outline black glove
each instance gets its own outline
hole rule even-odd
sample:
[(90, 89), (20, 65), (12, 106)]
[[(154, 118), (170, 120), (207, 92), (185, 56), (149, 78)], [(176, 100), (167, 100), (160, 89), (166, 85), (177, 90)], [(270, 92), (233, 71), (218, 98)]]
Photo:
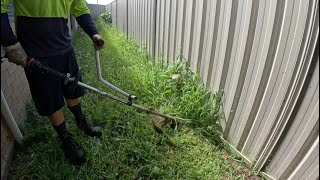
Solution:
[(95, 50), (100, 50), (104, 48), (105, 44), (104, 40), (102, 36), (98, 34), (96, 34), (92, 37), (93, 43), (94, 41), (94, 46)]

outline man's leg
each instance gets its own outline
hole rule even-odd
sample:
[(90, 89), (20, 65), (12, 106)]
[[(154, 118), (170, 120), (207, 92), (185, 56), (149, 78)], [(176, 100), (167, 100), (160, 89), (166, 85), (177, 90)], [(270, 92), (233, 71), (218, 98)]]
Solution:
[[(102, 136), (102, 132), (100, 127), (96, 126), (94, 126), (90, 123), (88, 121), (85, 115), (82, 110), (80, 102), (80, 97), (82, 97), (85, 93), (84, 88), (71, 83), (64, 86), (64, 92), (63, 90), (65, 101), (69, 109), (73, 114), (74, 115), (77, 126), (82, 130), (88, 135), (94, 137), (100, 137)], [(66, 73), (70, 73), (72, 77), (76, 77), (77, 81), (82, 81), (82, 79), (79, 67), (77, 63), (77, 62), (73, 48), (67, 53), (65, 59), (67, 63), (68, 64), (66, 69), (70, 70)]]
[(82, 130), (88, 135), (94, 137), (101, 137), (102, 135), (102, 131), (100, 127), (99, 126), (95, 126), (93, 125), (89, 122), (88, 121), (85, 115), (82, 110), (80, 102), (80, 98), (75, 98), (77, 99), (66, 99), (66, 103), (69, 109), (73, 114), (74, 115), (77, 126)]
[[(85, 156), (81, 148), (72, 137), (72, 136), (67, 130), (64, 118), (64, 114), (62, 110), (65, 104), (64, 97), (64, 86), (63, 82), (60, 78), (50, 74), (44, 74), (36, 72), (30, 71), (30, 69), (25, 69), (25, 73), (28, 80), (31, 93), (34, 102), (37, 110), (40, 115), (48, 117), (51, 123), (58, 134), (62, 144), (62, 148), (64, 152), (65, 156), (72, 164), (79, 165), (85, 162)], [(69, 52), (62, 55), (50, 56), (42, 58), (37, 58), (38, 61), (49, 66), (53, 68), (57, 71), (64, 73), (65, 72), (68, 61), (65, 57), (69, 55)]]
[(84, 163), (86, 161), (85, 156), (83, 152), (80, 148), (75, 142), (68, 131), (65, 124), (63, 111), (61, 109), (48, 116), (49, 119), (54, 128), (58, 134), (60, 139), (62, 143), (62, 147), (64, 151), (65, 155), (70, 161), (72, 164), (76, 165), (80, 165)]

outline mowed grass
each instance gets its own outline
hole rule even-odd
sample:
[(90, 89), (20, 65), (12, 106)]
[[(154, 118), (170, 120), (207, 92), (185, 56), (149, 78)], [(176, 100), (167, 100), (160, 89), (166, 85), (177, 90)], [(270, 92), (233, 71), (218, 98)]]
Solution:
[[(144, 49), (137, 46), (134, 40), (129, 39), (112, 27), (107, 26), (101, 21), (97, 21), (100, 32), (106, 39), (106, 48), (101, 51), (101, 61), (103, 77), (115, 85), (139, 97), (137, 103), (147, 106), (151, 106), (160, 111), (176, 117), (177, 121), (173, 127), (168, 126), (164, 128), (164, 134), (158, 134), (153, 130), (151, 120), (146, 114), (138, 112), (131, 108), (95, 93), (87, 91), (86, 95), (82, 98), (82, 107), (91, 121), (103, 127), (103, 139), (89, 138), (77, 129), (71, 113), (65, 108), (66, 121), (69, 129), (86, 153), (87, 163), (82, 166), (72, 166), (66, 160), (61, 149), (57, 135), (47, 119), (39, 116), (31, 103), (28, 107), (28, 121), (23, 129), (24, 139), (24, 146), (18, 147), (16, 156), (10, 168), (9, 179), (243, 179), (254, 174), (244, 166), (242, 160), (235, 156), (227, 153), (219, 138), (219, 121), (217, 97), (201, 85), (198, 75), (191, 72), (184, 62), (178, 61), (170, 67), (164, 67), (156, 60), (148, 58)], [(73, 37), (76, 54), (83, 76), (83, 82), (106, 91), (115, 93), (97, 81), (93, 47), (91, 41), (83, 31), (75, 31)]]

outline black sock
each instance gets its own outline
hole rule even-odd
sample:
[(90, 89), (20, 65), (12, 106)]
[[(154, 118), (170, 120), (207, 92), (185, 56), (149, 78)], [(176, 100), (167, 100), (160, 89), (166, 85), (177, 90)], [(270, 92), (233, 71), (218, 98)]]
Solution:
[(63, 140), (67, 135), (68, 137), (68, 132), (64, 121), (63, 123), (60, 123), (62, 124), (55, 126), (54, 124), (53, 126), (56, 131), (58, 134), (60, 138), (61, 139)]
[(73, 114), (75, 118), (77, 124), (80, 124), (83, 119), (84, 121), (85, 117), (82, 111), (81, 104), (79, 103), (78, 105), (70, 107), (68, 106), (69, 109)]

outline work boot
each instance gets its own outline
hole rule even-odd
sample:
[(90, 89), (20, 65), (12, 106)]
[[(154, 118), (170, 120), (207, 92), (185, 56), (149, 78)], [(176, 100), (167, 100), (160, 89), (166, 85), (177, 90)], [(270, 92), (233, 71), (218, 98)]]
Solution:
[(74, 140), (69, 133), (68, 135), (67, 135), (61, 139), (62, 143), (62, 148), (64, 152), (65, 156), (69, 161), (71, 164), (76, 165), (81, 165), (86, 162), (85, 154), (84, 153), (81, 149), (80, 147)]
[(102, 135), (102, 131), (101, 127), (92, 125), (93, 124), (89, 123), (85, 115), (82, 111), (81, 104), (76, 105), (71, 107), (68, 106), (69, 109), (73, 114), (75, 118), (76, 123), (79, 128), (85, 132), (85, 134), (86, 134), (92, 137), (99, 137), (99, 139)]
[(85, 156), (83, 152), (73, 139), (71, 135), (67, 130), (65, 122), (63, 121), (61, 124), (57, 125), (53, 125), (54, 128), (58, 134), (60, 139), (62, 143), (62, 148), (64, 152), (65, 156), (69, 161), (71, 164), (76, 165), (80, 165), (84, 163), (86, 161)]
[(85, 134), (90, 136), (92, 137), (96, 137), (100, 138), (102, 135), (102, 128), (98, 126), (95, 126), (93, 125), (89, 122), (88, 121), (86, 117), (84, 117), (81, 119), (76, 120), (78, 128), (85, 132)]

